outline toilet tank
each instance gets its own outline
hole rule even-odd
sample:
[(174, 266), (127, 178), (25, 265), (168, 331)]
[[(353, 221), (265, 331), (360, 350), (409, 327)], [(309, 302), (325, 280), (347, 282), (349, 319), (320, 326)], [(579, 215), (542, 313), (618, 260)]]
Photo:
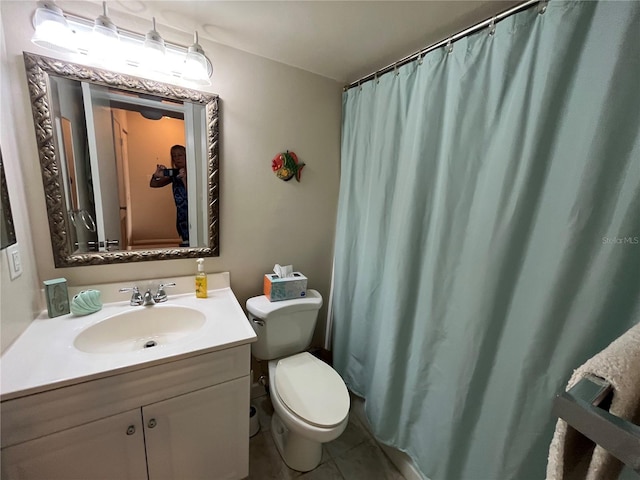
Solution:
[(319, 310), (322, 305), (322, 297), (316, 290), (308, 289), (305, 297), (292, 300), (271, 302), (263, 295), (248, 299), (246, 305), (250, 322), (257, 336), (257, 341), (251, 345), (252, 355), (259, 360), (269, 360), (286, 356), (301, 352), (307, 349), (311, 342), (315, 327)]

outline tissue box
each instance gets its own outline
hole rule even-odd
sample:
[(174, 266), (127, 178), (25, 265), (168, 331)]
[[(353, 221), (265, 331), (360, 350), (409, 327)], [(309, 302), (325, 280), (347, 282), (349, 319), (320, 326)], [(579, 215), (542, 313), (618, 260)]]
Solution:
[(292, 276), (288, 277), (282, 278), (275, 274), (265, 274), (263, 288), (263, 292), (267, 299), (273, 302), (301, 298), (306, 296), (307, 282), (307, 278), (299, 272), (293, 272)]

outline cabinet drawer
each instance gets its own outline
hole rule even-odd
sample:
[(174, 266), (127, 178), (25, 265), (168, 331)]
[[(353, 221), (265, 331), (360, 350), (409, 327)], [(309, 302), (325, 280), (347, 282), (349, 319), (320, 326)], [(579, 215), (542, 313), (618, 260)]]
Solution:
[(2, 419), (1, 447), (12, 445), (146, 405), (247, 375), (250, 370), (250, 345), (243, 345), (234, 348), (208, 353), (77, 384), (3, 402), (0, 406)]

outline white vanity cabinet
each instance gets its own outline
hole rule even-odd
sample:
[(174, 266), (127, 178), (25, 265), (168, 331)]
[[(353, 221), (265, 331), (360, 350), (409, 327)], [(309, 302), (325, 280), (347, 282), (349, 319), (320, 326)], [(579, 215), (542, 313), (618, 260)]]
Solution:
[(239, 479), (248, 476), (250, 357), (249, 344), (115, 374), (2, 402), (2, 478), (7, 480), (134, 479)]

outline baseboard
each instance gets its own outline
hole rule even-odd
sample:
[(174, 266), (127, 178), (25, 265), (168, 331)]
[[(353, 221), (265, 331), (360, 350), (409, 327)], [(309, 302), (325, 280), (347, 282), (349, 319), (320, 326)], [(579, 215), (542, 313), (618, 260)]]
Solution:
[(379, 443), (381, 448), (404, 477), (407, 480), (430, 480), (426, 477), (423, 477), (415, 466), (414, 462), (407, 454), (392, 447)]
[[(400, 472), (406, 480), (430, 480), (423, 476), (417, 468), (411, 458), (405, 453), (379, 442), (377, 442), (380, 447), (390, 460)], [(356, 414), (357, 418), (373, 437), (375, 438), (372, 432), (364, 411), (364, 399), (352, 394), (351, 397), (352, 403), (351, 412)]]

